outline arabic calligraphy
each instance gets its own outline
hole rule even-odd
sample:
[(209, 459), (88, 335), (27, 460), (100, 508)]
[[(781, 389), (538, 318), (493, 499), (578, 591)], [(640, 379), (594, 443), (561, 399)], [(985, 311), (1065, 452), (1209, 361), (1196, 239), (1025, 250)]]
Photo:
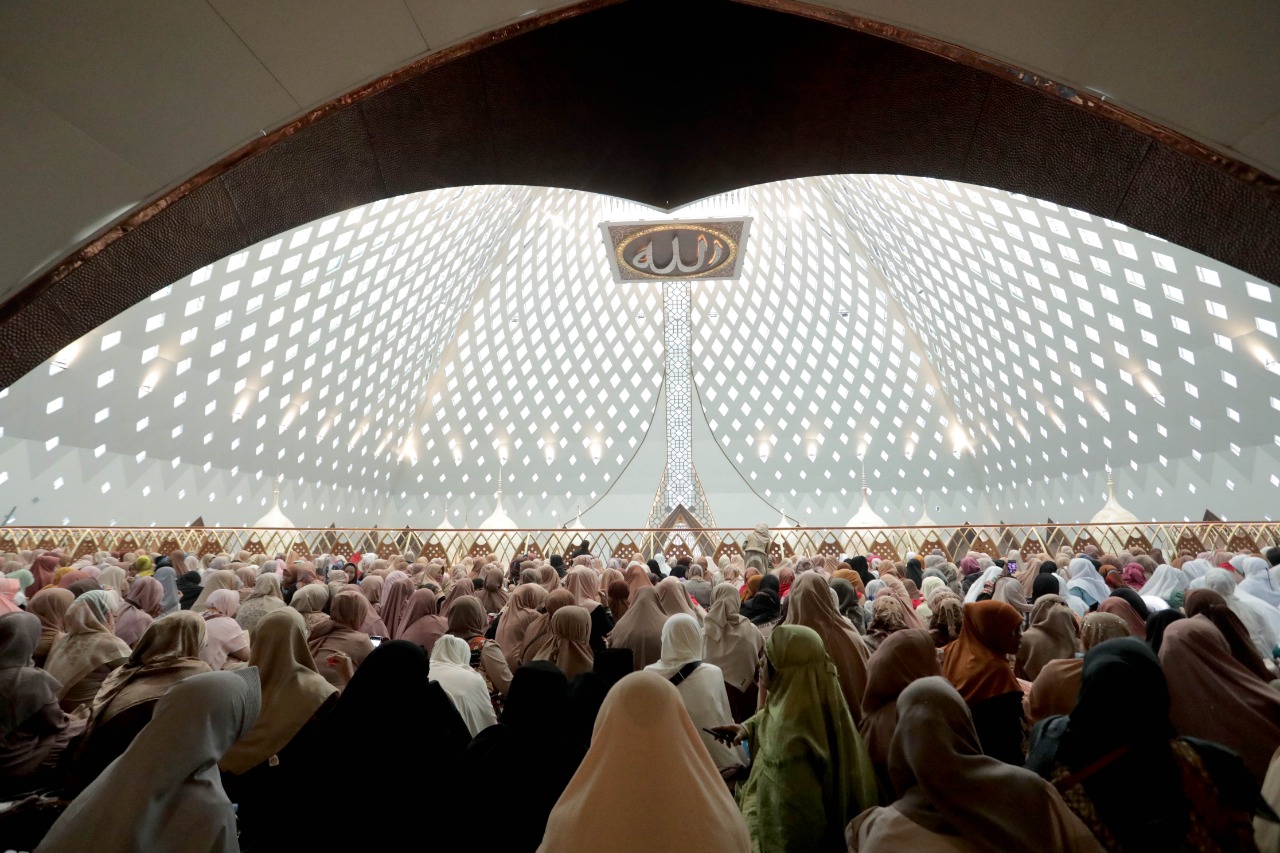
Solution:
[(750, 219), (706, 220), (695, 222), (602, 223), (615, 278), (619, 281), (654, 279), (682, 280), (695, 279), (735, 279), (740, 273), (742, 247)]

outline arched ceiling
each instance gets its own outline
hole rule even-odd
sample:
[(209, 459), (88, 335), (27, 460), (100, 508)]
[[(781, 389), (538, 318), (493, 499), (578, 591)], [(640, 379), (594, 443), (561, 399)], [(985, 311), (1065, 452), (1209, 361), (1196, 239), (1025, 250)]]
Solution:
[[(0, 185), (10, 189), (0, 216), (0, 296), (37, 275), (108, 223), (254, 138), (383, 74), (476, 36), (555, 11), (607, 5), (548, 2), (536, 8), (505, 1), (378, 0), (364, 3), (228, 0), (94, 4), (29, 0), (0, 7), (0, 135), (7, 156), (0, 161)], [(1280, 32), (1280, 6), (1263, 0), (1221, 6), (1149, 0), (991, 0), (962, 4), (930, 0), (906, 4), (889, 0), (820, 0), (811, 4), (771, 3), (767, 5), (830, 17), (855, 16), (954, 44), (1111, 102), (1277, 176), (1280, 172), (1280, 59), (1273, 47)], [(651, 2), (657, 22), (680, 10)], [(732, 53), (732, 33), (716, 50)]]
[(738, 526), (757, 522), (761, 499), (813, 525), (842, 525), (858, 506), (863, 460), (875, 510), (890, 523), (913, 523), (924, 511), (941, 523), (1086, 519), (1102, 504), (1103, 468), (1115, 465), (1121, 502), (1145, 518), (1258, 515), (1280, 495), (1278, 468), (1280, 394), (1275, 289), (1252, 276), (1110, 220), (999, 190), (921, 178), (845, 175), (790, 180), (717, 196), (668, 215), (611, 197), (561, 189), (497, 186), (430, 191), (362, 205), (265, 239), (181, 278), (102, 325), (0, 393), (0, 489), (18, 505), (18, 522), (105, 523), (104, 506), (122, 523), (250, 523), (265, 511), (275, 474), (284, 476), (285, 512), (298, 524), (436, 525), (446, 510), (476, 525), (491, 509), (501, 470), (507, 511), (521, 524), (555, 527), (582, 506), (588, 525), (641, 526), (661, 474), (663, 348), (661, 285), (612, 283), (599, 222), (729, 215), (753, 217), (741, 281), (693, 284), (693, 384), (710, 440), (695, 445), (694, 460), (717, 461), (717, 523)]

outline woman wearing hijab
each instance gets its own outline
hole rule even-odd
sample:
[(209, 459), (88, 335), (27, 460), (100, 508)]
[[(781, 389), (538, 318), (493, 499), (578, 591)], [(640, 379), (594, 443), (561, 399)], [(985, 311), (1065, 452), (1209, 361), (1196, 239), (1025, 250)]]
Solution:
[(1109, 596), (1111, 590), (1099, 574), (1092, 561), (1083, 557), (1071, 560), (1068, 569), (1068, 586), (1069, 594), (1079, 597), (1089, 607), (1099, 604)]
[(447, 633), (460, 639), (468, 646), (470, 664), (485, 680), (495, 704), (499, 704), (509, 689), (512, 675), (501, 649), (496, 642), (484, 636), (487, 621), (487, 617), (478, 599), (469, 595), (456, 599), (447, 619), (448, 624)]
[(726, 745), (708, 733), (707, 729), (733, 724), (733, 718), (724, 683), (724, 676), (718, 666), (702, 661), (703, 640), (702, 631), (693, 616), (678, 614), (668, 618), (662, 629), (662, 652), (659, 660), (644, 669), (666, 679), (676, 687), (692, 722), (718, 770), (723, 771), (748, 765), (747, 756), (741, 747)]
[(634, 669), (638, 671), (659, 660), (661, 653), (661, 633), (668, 616), (658, 604), (656, 591), (651, 587), (641, 589), (634, 594), (628, 611), (615, 627), (608, 638), (608, 647), (612, 649), (627, 649), (632, 652)]
[(739, 595), (740, 601), (743, 605), (758, 593), (763, 577), (759, 572), (753, 569), (748, 569), (745, 575), (743, 584), (739, 589)]
[(58, 704), (59, 683), (53, 676), (33, 665), (32, 657), (41, 635), (41, 622), (35, 615), (19, 612), (0, 616), (0, 795), (7, 799), (29, 791), (59, 782), (58, 768), (68, 744), (83, 728), (82, 722), (67, 715)]
[(1047, 663), (1053, 660), (1069, 660), (1074, 658), (1079, 647), (1077, 622), (1067, 603), (1059, 595), (1046, 595), (1037, 600), (1031, 613), (1031, 627), (1023, 633), (1018, 650), (1015, 666), (1015, 676), (1029, 682), (1033, 682)]
[(32, 583), (24, 589), (24, 594), (30, 599), (53, 582), (54, 576), (60, 567), (60, 561), (57, 555), (51, 554), (44, 554), (34, 560), (30, 568), (34, 579)]
[(54, 642), (44, 668), (60, 682), (59, 699), (64, 710), (73, 711), (80, 705), (91, 702), (108, 675), (127, 660), (131, 652), (128, 646), (112, 633), (114, 622), (108, 594), (100, 590), (87, 593), (73, 602), (67, 610), (65, 618), (66, 633)]
[(580, 674), (591, 671), (593, 666), (593, 651), (589, 643), (591, 627), (591, 619), (584, 608), (574, 605), (559, 608), (551, 619), (550, 636), (534, 656), (533, 660), (547, 660), (555, 664), (570, 680)]
[(162, 587), (161, 615), (166, 615), (180, 611), (180, 596), (176, 585), (177, 577), (174, 569), (168, 566), (164, 566), (155, 570), (153, 576)]
[(671, 616), (681, 613), (692, 616), (701, 624), (703, 617), (700, 608), (696, 608), (684, 588), (684, 584), (677, 578), (669, 576), (658, 583), (656, 587), (657, 598), (659, 605), (667, 616)]
[(495, 639), (501, 649), (509, 667), (514, 672), (520, 665), (520, 652), (526, 633), (530, 627), (540, 616), (539, 610), (544, 606), (548, 595), (540, 585), (533, 583), (518, 585), (511, 594), (505, 609), (498, 619), (494, 633)]
[(744, 559), (747, 569), (755, 569), (763, 575), (769, 573), (769, 560), (768, 551), (773, 541), (767, 524), (762, 522), (756, 525), (753, 531), (748, 534), (744, 546)]
[(840, 849), (844, 827), (853, 816), (877, 803), (877, 783), (871, 762), (841, 693), (835, 666), (816, 631), (800, 625), (783, 624), (772, 633), (766, 644), (765, 706), (742, 725), (722, 726), (716, 730), (735, 733), (734, 744), (749, 741), (753, 763), (748, 780), (737, 789), (738, 801), (751, 834), (752, 849), (786, 853)]
[[(1163, 641), (1164, 632), (1170, 624), (1186, 617), (1180, 611), (1172, 609), (1165, 610), (1151, 613), (1146, 623), (1146, 643), (1157, 656)], [(1251, 646), (1249, 651), (1256, 655)], [(1245, 637), (1247, 642), (1247, 631)]]
[(703, 626), (705, 633), (702, 660), (721, 669), (726, 691), (734, 722), (741, 722), (754, 713), (757, 702), (756, 672), (765, 641), (761, 631), (740, 614), (737, 590), (731, 584), (723, 583), (713, 587), (710, 610)]
[(1216, 592), (1223, 598), (1226, 605), (1244, 625), (1255, 648), (1265, 661), (1274, 657), (1274, 650), (1280, 640), (1280, 610), (1247, 593), (1240, 592), (1233, 571), (1214, 567), (1205, 573), (1202, 587)]
[(436, 593), (428, 588), (414, 590), (408, 601), (403, 620), (403, 625), (397, 630), (396, 635), (399, 639), (414, 643), (422, 648), (429, 656), (438, 640), (447, 631), (448, 621), (438, 613)]
[[(444, 600), (439, 606), (441, 615), (447, 617), (454, 603), (460, 599), (468, 597), (474, 597), (475, 588), (468, 580), (464, 579), (453, 585), (445, 595)], [(483, 613), (483, 604), (481, 608)]]
[(1021, 765), (1023, 760), (1022, 745), (1023, 694), (1007, 658), (1017, 653), (1021, 638), (1022, 616), (1011, 606), (1003, 602), (985, 601), (965, 605), (963, 626), (959, 639), (944, 649), (942, 671), (969, 706), (984, 753), (1011, 764)]
[(964, 604), (958, 596), (953, 594), (940, 597), (933, 608), (933, 613), (930, 618), (928, 630), (934, 641), (936, 648), (941, 649), (958, 639), (962, 630), (964, 615)]
[(586, 750), (585, 743), (566, 731), (565, 721), (570, 715), (568, 683), (561, 672), (547, 661), (526, 663), (515, 674), (500, 722), (479, 732), (464, 753), (461, 767), (464, 778), (485, 778), (487, 795), (504, 804), (503, 819), (485, 826), (485, 846), (510, 853), (533, 853), (541, 841), (550, 812), (580, 764)]
[(578, 567), (569, 571), (565, 578), (565, 586), (574, 596), (576, 606), (586, 610), (591, 620), (590, 643), (592, 650), (599, 651), (606, 648), (605, 638), (614, 627), (614, 619), (609, 609), (601, 604), (599, 593), (599, 579), (593, 570), (585, 567)]
[(203, 591), (200, 574), (196, 571), (188, 571), (177, 579), (175, 583), (176, 589), (180, 597), (179, 606), (182, 610), (191, 610)]
[[(1043, 596), (1050, 595), (1061, 597), (1065, 592), (1065, 584), (1059, 584), (1061, 578), (1055, 573), (1051, 571), (1036, 576), (1033, 581), (1031, 602), (1033, 607)], [(1047, 562), (1047, 566), (1055, 565)]]
[(1236, 587), (1238, 592), (1254, 596), (1272, 607), (1280, 606), (1280, 584), (1275, 583), (1272, 578), (1269, 563), (1265, 559), (1254, 557), (1246, 557), (1242, 562), (1241, 573), (1245, 579)]
[(285, 607), (264, 615), (257, 625), (249, 666), (256, 667), (261, 681), (262, 707), (256, 723), (218, 761), (223, 787), (238, 807), (237, 815), (241, 844), (252, 849), (288, 850), (295, 841), (294, 822), (281, 819), (276, 798), (278, 792), (298, 790), (312, 783), (310, 754), (325, 748), (319, 737), (325, 720), (337, 705), (339, 694), (317, 671), (306, 641), (304, 621), (298, 611)]
[(501, 569), (496, 567), (486, 570), (483, 575), (484, 583), (482, 588), (475, 593), (486, 613), (497, 614), (506, 606), (509, 597), (507, 592), (503, 589), (504, 575)]
[[(459, 779), (460, 759), (470, 739), (469, 730), (441, 686), (428, 680), (429, 658), (420, 646), (400, 640), (382, 643), (355, 672), (332, 711), (322, 720), (316, 742), (322, 745), (308, 762), (314, 765), (315, 779), (372, 780), (384, 791), (410, 792), (422, 789), (424, 767), (442, 779)], [(294, 840), (286, 850), (364, 850), (370, 847), (370, 825), (364, 820), (292, 820)], [(404, 736), (370, 749), (351, 748), (352, 734), (366, 730), (373, 721), (412, 721), (415, 730), (431, 736)]]
[(327, 586), (319, 584), (310, 584), (296, 590), (288, 605), (303, 615), (308, 632), (313, 630), (327, 621), (329, 617), (324, 611), (329, 604), (329, 594)]
[[(692, 724), (676, 688), (655, 673), (637, 672), (622, 679), (610, 690), (597, 719), (591, 745), (583, 761), (550, 813), (539, 851), (543, 853), (647, 853), (654, 850), (695, 850), (707, 853), (744, 853), (752, 846), (745, 823)], [(685, 821), (657, 820), (635, 804), (651, 799), (654, 791), (680, 791), (682, 811), (697, 818)]]
[(90, 837), (95, 853), (128, 853), (145, 850), (199, 853), (236, 853), (238, 849), (234, 808), (222, 788), (216, 764), (229, 747), (255, 724), (261, 700), (256, 670), (250, 669), (239, 672), (213, 672), (195, 676), (173, 687), (157, 704), (151, 723), (143, 729), (128, 750), (71, 803), (37, 848), (42, 853), (75, 853), (84, 849)]
[(615, 580), (608, 585), (607, 589), (608, 607), (615, 624), (625, 615), (630, 603), (630, 590), (625, 581)]
[(250, 655), (250, 647), (248, 633), (242, 629), (235, 619), (240, 603), (238, 591), (224, 588), (214, 591), (206, 600), (204, 608), (200, 614), (205, 621), (206, 641), (199, 656), (214, 670), (220, 670), (233, 662), (247, 662)]
[(29, 611), (39, 618), (41, 626), (40, 638), (33, 653), (35, 665), (43, 668), (53, 644), (65, 633), (65, 614), (74, 600), (74, 595), (67, 590), (55, 589), (40, 590), (29, 601), (27, 606)]
[(780, 584), (777, 575), (765, 575), (761, 577), (758, 589), (741, 607), (740, 613), (761, 630), (766, 639), (781, 618), (781, 603)]
[(897, 699), (898, 722), (889, 757), (889, 772), (898, 798), (891, 806), (869, 810), (850, 823), (846, 835), (849, 850), (858, 853), (884, 853), (901, 850), (949, 851), (954, 852), (1031, 850), (1061, 853), (1101, 849), (1051, 785), (1023, 768), (1009, 765), (984, 754), (964, 700), (945, 679), (929, 676), (911, 683)]
[(899, 631), (906, 630), (909, 626), (904, 606), (896, 596), (886, 593), (872, 600), (871, 613), (864, 642), (873, 652), (888, 636)]
[[(1075, 703), (1080, 687), (1083, 659), (1079, 655), (1071, 658), (1051, 660), (1044, 664), (1034, 682), (1024, 704), (1029, 722), (1034, 723), (1049, 716), (1066, 714), (1070, 712)], [(1086, 615), (1080, 625), (1080, 642), (1082, 651), (1086, 653), (1095, 646), (1110, 639), (1131, 637), (1130, 629), (1123, 619), (1113, 614), (1094, 612)]]
[(538, 582), (549, 593), (553, 592), (561, 587), (560, 576), (554, 568), (549, 565), (542, 565), (537, 570), (539, 578)]
[(517, 665), (525, 661), (532, 660), (540, 648), (550, 637), (551, 620), (558, 609), (565, 606), (572, 606), (574, 602), (573, 594), (566, 589), (561, 588), (546, 595), (541, 613), (530, 622), (523, 635), (517, 656)]
[(1198, 589), (1189, 591), (1186, 602), (1185, 615), (1191, 617), (1202, 615), (1208, 618), (1220, 632), (1226, 640), (1232, 656), (1242, 666), (1265, 682), (1270, 683), (1274, 677), (1252, 644), (1248, 631), (1236, 615), (1229, 608), (1224, 599), (1212, 590)]
[(806, 572), (800, 576), (789, 597), (787, 624), (803, 625), (812, 629), (821, 636), (824, 647), (835, 663), (841, 690), (856, 726), (861, 721), (863, 697), (866, 685), (869, 651), (863, 639), (839, 613), (832, 598), (829, 586), (821, 576), (813, 572)]
[(1021, 614), (1025, 616), (1031, 612), (1032, 604), (1027, 601), (1021, 584), (1011, 575), (1002, 574), (995, 580), (991, 600), (1000, 601), (1011, 605)]
[(69, 787), (74, 791), (83, 789), (128, 748), (140, 731), (151, 721), (157, 701), (173, 686), (193, 676), (209, 672), (210, 668), (199, 656), (206, 637), (204, 620), (191, 612), (180, 612), (164, 619), (154, 621), (144, 633), (127, 661), (106, 679), (92, 702), (86, 735), (77, 754)]
[(223, 589), (233, 591), (239, 597), (239, 582), (232, 570), (222, 569), (211, 573), (202, 580), (202, 589), (191, 608), (199, 613), (203, 611), (210, 596), (215, 592)]
[(1189, 584), (1189, 580), (1183, 571), (1168, 565), (1160, 565), (1144, 586), (1142, 593), (1144, 598), (1156, 597), (1165, 601), (1170, 607), (1177, 608), (1181, 607), (1183, 602), (1183, 594)]
[[(836, 606), (838, 611), (854, 628), (860, 635), (865, 633), (865, 614), (859, 598), (859, 593), (853, 582), (846, 578), (834, 577), (828, 582), (830, 589), (836, 593)], [(856, 580), (856, 574), (848, 572)], [(926, 578), (927, 585), (930, 578)]]
[(164, 589), (154, 577), (138, 577), (129, 588), (124, 601), (115, 613), (115, 635), (131, 647), (135, 645), (156, 617), (161, 614)]
[[(1178, 737), (1170, 720), (1170, 693), (1158, 659), (1146, 645), (1130, 637), (1103, 642), (1086, 653), (1078, 699), (1068, 716), (1054, 716), (1036, 725), (1026, 766), (1056, 786), (1069, 806), (1107, 851), (1132, 851), (1193, 849), (1252, 850), (1252, 803), (1256, 802), (1257, 786), (1238, 757), (1216, 744)], [(1118, 715), (1142, 721), (1142, 725), (1115, 725)]]
[(487, 685), (484, 678), (473, 669), (470, 663), (471, 654), (465, 641), (446, 633), (435, 643), (430, 660), (429, 679), (441, 686), (466, 724), (469, 734), (473, 737), (481, 731), (497, 722)]
[(906, 629), (887, 637), (868, 661), (868, 680), (862, 703), (862, 721), (858, 726), (882, 791), (891, 794), (893, 790), (890, 780), (888, 764), (892, 739), (898, 722), (897, 699), (907, 686), (918, 679), (942, 674), (932, 636), (921, 629)]
[(264, 573), (257, 576), (248, 598), (242, 601), (235, 618), (242, 628), (252, 637), (259, 622), (268, 614), (285, 607), (279, 577), (273, 573)]
[(374, 648), (370, 638), (361, 629), (368, 612), (368, 600), (354, 589), (343, 591), (332, 599), (329, 619), (310, 630), (307, 643), (319, 673), (331, 684), (341, 689), (345, 685), (341, 670), (329, 661), (337, 655), (344, 655), (350, 659), (353, 668), (358, 669)]

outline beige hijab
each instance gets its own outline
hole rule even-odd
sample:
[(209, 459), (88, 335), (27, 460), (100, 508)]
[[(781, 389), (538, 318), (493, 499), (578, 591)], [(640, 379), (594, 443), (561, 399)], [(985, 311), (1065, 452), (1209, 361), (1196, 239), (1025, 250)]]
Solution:
[(800, 575), (790, 591), (786, 623), (806, 626), (817, 632), (836, 666), (841, 689), (856, 725), (862, 720), (863, 695), (866, 687), (868, 651), (861, 637), (848, 621), (838, 611), (829, 586), (822, 576), (813, 572), (807, 572)]
[(179, 611), (169, 616), (155, 621), (146, 629), (126, 663), (111, 674), (104, 682), (92, 704), (90, 731), (125, 710), (148, 701), (157, 700), (174, 685), (191, 676), (211, 671), (209, 666), (198, 657), (206, 637), (205, 621), (192, 611)]
[(671, 616), (681, 613), (692, 616), (701, 624), (704, 615), (695, 609), (684, 586), (678, 578), (668, 577), (659, 582), (656, 588), (658, 602), (660, 607), (667, 616)]
[(589, 613), (601, 605), (599, 591), (599, 579), (594, 570), (584, 567), (578, 567), (569, 571), (565, 578), (565, 587), (574, 595), (575, 605), (585, 610)]
[(663, 626), (668, 616), (659, 606), (656, 591), (651, 587), (642, 587), (634, 594), (629, 609), (617, 623), (608, 638), (607, 643), (610, 648), (626, 648), (633, 652), (633, 668), (638, 671), (660, 659), (661, 653), (661, 635)]
[(1031, 626), (1022, 636), (1016, 660), (1015, 674), (1022, 679), (1034, 682), (1045, 664), (1052, 660), (1073, 658), (1079, 648), (1078, 625), (1072, 612), (1064, 599), (1057, 595), (1044, 595), (1034, 604), (1031, 614)]
[[(653, 673), (639, 672), (625, 676), (609, 691), (595, 723), (590, 749), (550, 814), (540, 850), (558, 853), (649, 853), (656, 850), (743, 853), (752, 847), (744, 820), (691, 721), (678, 691), (665, 679)], [(658, 820), (635, 805), (649, 798), (654, 790), (681, 791), (681, 809), (696, 820)]]
[(637, 593), (640, 589), (654, 587), (650, 579), (647, 566), (637, 562), (633, 562), (627, 566), (623, 573), (623, 577), (630, 590), (630, 601), (634, 605)]
[(731, 583), (722, 583), (713, 588), (711, 599), (711, 606), (704, 624), (705, 634), (703, 660), (720, 668), (725, 682), (744, 692), (755, 680), (757, 664), (766, 639), (758, 628), (740, 614), (739, 592)]
[(540, 615), (539, 610), (546, 602), (548, 594), (539, 584), (522, 584), (516, 588), (509, 598), (506, 608), (499, 619), (495, 638), (505, 657), (509, 667), (513, 670), (519, 666), (519, 652), (525, 636), (530, 626)]
[(315, 713), (337, 690), (319, 675), (306, 641), (304, 620), (297, 611), (286, 608), (268, 614), (259, 621), (250, 654), (250, 666), (259, 668), (263, 706), (256, 722), (221, 758), (218, 768), (231, 773), (243, 773), (269, 758), (285, 747)]
[(551, 631), (549, 639), (538, 651), (533, 660), (550, 660), (571, 680), (578, 674), (592, 671), (594, 656), (589, 644), (591, 628), (591, 618), (586, 610), (574, 604), (558, 609), (551, 620)]
[(62, 684), (58, 696), (62, 698), (86, 676), (99, 667), (115, 661), (124, 661), (132, 655), (129, 646), (113, 634), (113, 620), (108, 593), (98, 590), (86, 593), (72, 603), (65, 616), (66, 633), (54, 643), (44, 668)]
[(211, 572), (202, 582), (202, 590), (190, 609), (198, 613), (203, 611), (210, 595), (220, 589), (227, 589), (238, 592), (239, 583), (234, 572), (228, 569)]
[(551, 621), (556, 611), (563, 607), (573, 605), (573, 594), (564, 589), (558, 589), (546, 596), (543, 612), (531, 622), (525, 631), (519, 654), (519, 663), (532, 660), (543, 644), (550, 639)]

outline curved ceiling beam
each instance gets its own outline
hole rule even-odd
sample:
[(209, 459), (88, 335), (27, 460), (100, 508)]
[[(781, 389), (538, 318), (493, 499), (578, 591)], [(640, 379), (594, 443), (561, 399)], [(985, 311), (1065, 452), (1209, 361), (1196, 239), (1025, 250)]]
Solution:
[(128, 218), (0, 306), (0, 387), (7, 386), (58, 349), (164, 285), (252, 243), (330, 213), (388, 196), (447, 186), (508, 183), (567, 187), (620, 196), (665, 208), (738, 187), (793, 177), (838, 173), (893, 173), (947, 178), (1033, 195), (1126, 223), (1274, 282), (1280, 281), (1280, 200), (1273, 180), (1178, 136), (1040, 81), (946, 45), (897, 31), (875, 35), (852, 28), (854, 18), (826, 22), (722, 0), (614, 5), (595, 0), (497, 31), (423, 60), (336, 100), (206, 170)]

